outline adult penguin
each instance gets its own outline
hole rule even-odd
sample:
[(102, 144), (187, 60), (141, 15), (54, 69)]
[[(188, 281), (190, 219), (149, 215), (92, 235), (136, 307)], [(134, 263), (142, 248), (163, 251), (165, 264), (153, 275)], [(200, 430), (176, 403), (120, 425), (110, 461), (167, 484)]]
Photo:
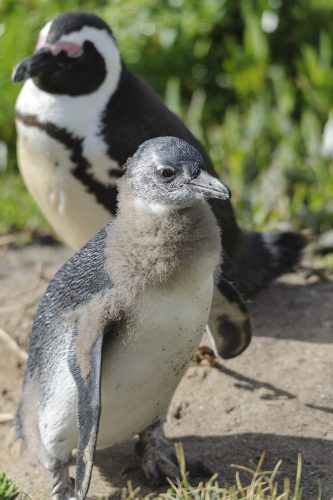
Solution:
[[(122, 166), (143, 142), (154, 137), (172, 135), (186, 141), (201, 151), (208, 172), (216, 177), (211, 161), (201, 146), (186, 127), (163, 103), (147, 83), (131, 72), (122, 60), (112, 31), (105, 22), (93, 14), (78, 12), (60, 14), (40, 31), (35, 53), (20, 63), (14, 70), (13, 77), (14, 82), (26, 80), (16, 103), (19, 166), (27, 187), (60, 238), (76, 250), (102, 227), (116, 211), (117, 182), (123, 173)], [(220, 204), (212, 199), (211, 206), (222, 230), (225, 261), (224, 275), (244, 292), (253, 292), (284, 272), (290, 271), (299, 259), (305, 241), (302, 236), (293, 232), (273, 233), (262, 233), (243, 231), (238, 226), (230, 203)]]

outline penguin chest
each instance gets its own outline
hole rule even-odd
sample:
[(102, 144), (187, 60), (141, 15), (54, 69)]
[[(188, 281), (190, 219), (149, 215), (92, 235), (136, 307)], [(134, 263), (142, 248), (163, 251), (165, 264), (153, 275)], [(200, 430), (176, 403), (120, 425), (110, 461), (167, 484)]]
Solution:
[(180, 279), (170, 287), (157, 288), (147, 292), (142, 298), (134, 319), (116, 340), (106, 344), (103, 359), (102, 390), (102, 409), (98, 439), (98, 447), (102, 448), (125, 440), (142, 431), (161, 415), (165, 414), (173, 394), (198, 346), (207, 323), (213, 292), (213, 273), (203, 276), (197, 276), (184, 281)]
[(18, 119), (17, 123), (18, 137), (18, 158), (20, 170), (27, 187), (42, 211), (61, 239), (74, 249), (79, 248), (103, 226), (110, 220), (111, 214), (100, 201), (101, 195), (106, 186), (116, 187), (116, 180), (108, 178), (108, 169), (113, 162), (100, 154), (99, 139), (95, 144), (92, 138), (87, 142), (87, 148), (83, 140), (81, 154), (77, 155), (70, 144), (66, 144), (66, 137), (62, 140), (51, 137), (47, 131), (40, 128), (28, 125)]

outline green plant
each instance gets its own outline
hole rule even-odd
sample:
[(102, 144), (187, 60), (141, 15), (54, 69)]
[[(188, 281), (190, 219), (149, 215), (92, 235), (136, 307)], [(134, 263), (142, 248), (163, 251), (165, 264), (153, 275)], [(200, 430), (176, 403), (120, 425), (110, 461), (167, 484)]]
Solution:
[[(140, 498), (145, 500), (151, 499), (170, 500), (288, 500), (301, 500), (302, 496), (301, 478), (302, 466), (301, 456), (298, 457), (296, 477), (292, 480), (285, 477), (281, 477), (280, 468), (283, 460), (279, 460), (272, 471), (268, 471), (263, 469), (265, 454), (262, 454), (257, 464), (253, 467), (247, 467), (235, 465), (230, 466), (237, 470), (235, 478), (235, 484), (224, 486), (220, 485), (217, 480), (217, 474), (215, 474), (205, 483), (201, 482), (197, 486), (193, 486), (190, 482), (186, 470), (186, 463), (182, 445), (179, 443), (175, 445), (177, 458), (180, 469), (180, 478), (175, 481), (169, 481), (170, 487), (166, 493), (153, 493), (140, 497), (140, 488), (133, 488), (131, 482), (122, 492), (122, 500), (136, 500)], [(317, 500), (321, 500), (321, 494), (319, 489)], [(241, 478), (241, 473), (246, 475), (248, 479)], [(294, 482), (294, 487), (290, 486)]]
[[(333, 109), (333, 43), (331, 35), (333, 28), (333, 5), (332, 1), (296, 0), (292, 2), (271, 0), (192, 0), (158, 0), (153, 3), (147, 0), (96, 0), (27, 0), (23, 2), (8, 1), (0, 3), (0, 54), (0, 88), (2, 99), (0, 115), (0, 137), (9, 147), (9, 173), (16, 170), (14, 119), (14, 102), (19, 89), (9, 81), (13, 64), (31, 53), (39, 30), (47, 20), (62, 11), (78, 9), (92, 11), (101, 16), (112, 26), (124, 58), (129, 66), (148, 81), (205, 145), (219, 173), (230, 184), (238, 216), (244, 226), (258, 228), (278, 228), (281, 222), (296, 229), (309, 228), (315, 235), (330, 230), (333, 223), (333, 158), (323, 150), (323, 130)], [(5, 172), (1, 182), (10, 182)]]
[(17, 497), (19, 493), (19, 492), (16, 486), (11, 480), (6, 477), (5, 473), (1, 472), (0, 473), (0, 499), (3, 500), (11, 500)]

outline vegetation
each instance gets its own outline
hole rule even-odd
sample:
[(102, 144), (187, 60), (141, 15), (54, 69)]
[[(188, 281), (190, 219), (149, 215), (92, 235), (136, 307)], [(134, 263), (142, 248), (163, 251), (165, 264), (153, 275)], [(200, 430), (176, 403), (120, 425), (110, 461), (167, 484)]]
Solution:
[[(279, 460), (272, 471), (263, 470), (265, 455), (262, 454), (257, 465), (250, 467), (231, 465), (236, 469), (235, 484), (223, 486), (219, 485), (216, 473), (205, 483), (201, 482), (196, 486), (191, 486), (186, 469), (186, 463), (182, 443), (176, 443), (175, 448), (180, 470), (180, 478), (175, 481), (168, 480), (171, 487), (164, 493), (151, 493), (144, 496), (140, 496), (140, 487), (134, 488), (129, 481), (127, 488), (122, 488), (121, 500), (237, 500), (302, 500), (301, 478), (302, 466), (301, 455), (298, 456), (296, 477), (291, 480), (282, 476), (279, 470), (283, 460)], [(10, 500), (16, 498), (20, 493), (14, 484), (6, 478), (5, 473), (0, 473), (0, 500)], [(21, 492), (19, 498), (35, 500)], [(315, 500), (321, 500), (320, 486)], [(103, 500), (103, 496), (98, 499)]]
[[(289, 226), (299, 229), (308, 228), (315, 234), (330, 231), (333, 221), (333, 196), (332, 127), (323, 144), (323, 131), (333, 109), (333, 14), (333, 0), (249, 0), (191, 0), (157, 0), (153, 3), (148, 0), (26, 0), (22, 2), (3, 0), (0, 4), (0, 63), (2, 70), (0, 74), (1, 107), (0, 116), (0, 139), (7, 144), (9, 152), (8, 168), (0, 176), (2, 188), (9, 192), (13, 181), (17, 189), (15, 151), (14, 104), (19, 88), (9, 81), (13, 65), (32, 51), (39, 30), (49, 18), (64, 10), (80, 9), (94, 12), (110, 23), (118, 40), (124, 59), (131, 68), (145, 78), (205, 144), (220, 174), (230, 185), (240, 221), (247, 227), (263, 228)], [(8, 219), (8, 211), (2, 213), (1, 231), (24, 226), (38, 227), (40, 219), (31, 204), (23, 217), (19, 205)], [(333, 249), (332, 238), (328, 238), (328, 251)]]
[[(291, 486), (291, 482), (289, 478), (281, 478), (279, 471), (282, 461), (278, 461), (273, 471), (266, 471), (262, 469), (265, 456), (262, 454), (258, 463), (254, 468), (233, 465), (232, 467), (237, 469), (235, 481), (235, 485), (223, 486), (219, 485), (217, 478), (217, 474), (213, 475), (206, 483), (200, 483), (195, 488), (190, 484), (186, 469), (185, 457), (181, 443), (175, 444), (177, 457), (180, 468), (181, 478), (174, 482), (169, 480), (170, 486), (169, 490), (165, 493), (158, 494), (154, 493), (141, 497), (139, 495), (140, 488), (134, 489), (130, 483), (127, 489), (123, 489), (121, 500), (137, 500), (141, 498), (144, 500), (151, 500), (155, 499), (164, 500), (276, 500), (301, 500), (302, 496), (301, 481), (301, 457), (299, 454), (298, 459), (296, 477), (293, 481), (294, 487)], [(317, 500), (321, 500), (321, 495), (319, 491)], [(242, 478), (242, 473), (246, 479)]]
[[(48, 19), (65, 10), (81, 10), (92, 11), (104, 18), (112, 26), (125, 61), (136, 72), (148, 81), (173, 111), (177, 113), (205, 145), (220, 175), (232, 188), (234, 202), (241, 223), (247, 227), (261, 228), (291, 226), (298, 229), (309, 228), (315, 235), (324, 234), (322, 251), (326, 253), (333, 250), (333, 134), (333, 82), (333, 0), (204, 0), (139, 0), (9, 0), (0, 0), (0, 233), (27, 228), (31, 230), (48, 226), (26, 191), (17, 171), (15, 148), (14, 103), (20, 87), (11, 83), (10, 77), (13, 65), (32, 52), (39, 31)], [(299, 500), (301, 496), (300, 480), (301, 464), (300, 460), (294, 490), (286, 478), (278, 490), (280, 461), (271, 473), (262, 471), (262, 459), (253, 470), (243, 467), (237, 472), (235, 485), (228, 487), (219, 486), (214, 475), (207, 483), (193, 487), (188, 480), (183, 456), (179, 447), (178, 454), (182, 472), (180, 481), (171, 483), (168, 493), (160, 494), (159, 499), (264, 499)], [(19, 494), (16, 486), (2, 473), (0, 477), (0, 499), (13, 499)], [(122, 492), (125, 500), (138, 498), (138, 491), (130, 486)], [(250, 481), (243, 483), (240, 471), (249, 473)], [(8, 162), (2, 153), (5, 147), (8, 151)]]
[(11, 500), (17, 497), (19, 493), (19, 492), (15, 484), (10, 480), (6, 477), (4, 473), (0, 472), (0, 499), (3, 500)]

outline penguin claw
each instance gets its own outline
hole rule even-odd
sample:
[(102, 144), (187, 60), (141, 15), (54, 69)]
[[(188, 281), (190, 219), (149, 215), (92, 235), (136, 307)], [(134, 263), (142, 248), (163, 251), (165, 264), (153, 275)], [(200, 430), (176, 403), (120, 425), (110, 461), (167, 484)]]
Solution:
[(198, 364), (199, 364), (203, 361), (207, 361), (208, 362), (210, 366), (212, 366), (216, 365), (218, 360), (212, 349), (210, 347), (202, 345), (198, 347), (197, 351), (192, 360)]
[(51, 500), (78, 500), (78, 498), (75, 494), (74, 490), (71, 492), (65, 492), (61, 494), (52, 495)]
[[(155, 440), (151, 446), (148, 444), (145, 449), (142, 456), (141, 465), (143, 472), (148, 482), (157, 485), (167, 483), (167, 478), (173, 480), (178, 479), (181, 475), (174, 447), (164, 440), (157, 442)], [(190, 454), (186, 454), (186, 471), (190, 477), (204, 477), (211, 476), (212, 474), (211, 470), (200, 461)]]
[(52, 500), (78, 500), (78, 496), (76, 494), (74, 489), (73, 488), (69, 488), (52, 494), (51, 499)]
[(74, 483), (75, 484), (73, 477), (72, 479), (68, 474), (68, 468), (66, 465), (54, 470), (52, 475), (53, 483), (52, 487), (51, 500), (78, 500), (78, 497), (75, 491)]
[(158, 484), (162, 484), (167, 482), (167, 478), (174, 479), (179, 476), (179, 469), (175, 462), (169, 457), (169, 453), (164, 450), (148, 450), (142, 458), (142, 469), (144, 473), (146, 478), (150, 483), (158, 485)]

